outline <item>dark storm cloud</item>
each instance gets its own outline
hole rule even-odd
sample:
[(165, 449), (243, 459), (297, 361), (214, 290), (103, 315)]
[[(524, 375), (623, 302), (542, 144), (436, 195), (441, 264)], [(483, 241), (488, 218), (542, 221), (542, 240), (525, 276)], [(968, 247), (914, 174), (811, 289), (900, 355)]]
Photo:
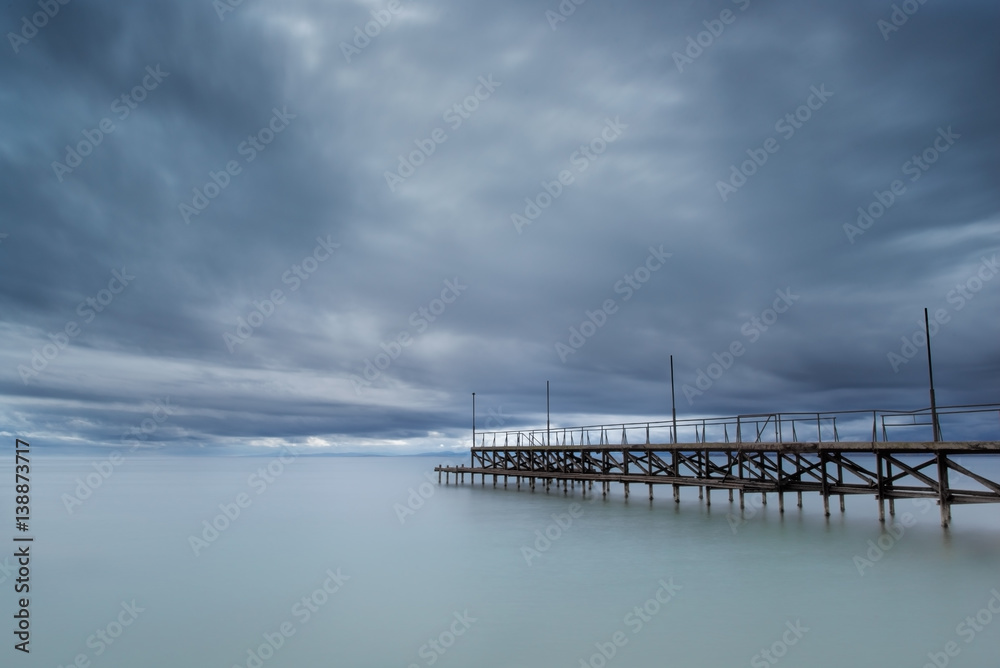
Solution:
[[(246, 2), (226, 9), (218, 3), (67, 3), (28, 39), (8, 38), (0, 69), (4, 83), (0, 237), (3, 430), (66, 445), (116, 444), (167, 399), (175, 409), (144, 441), (182, 448), (280, 444), (426, 449), (459, 443), (468, 428), (471, 390), (494, 427), (537, 422), (544, 409), (544, 381), (550, 378), (559, 421), (663, 417), (669, 404), (667, 358), (675, 355), (679, 406), (685, 414), (884, 407), (917, 408), (926, 403), (924, 358), (905, 355), (925, 306), (943, 317), (933, 339), (941, 403), (997, 402), (999, 281), (989, 275), (998, 247), (998, 9), (989, 2), (911, 3), (865, 2), (502, 3)], [(745, 351), (701, 394), (680, 392), (736, 344)], [(40, 7), (21, 1), (7, 5), (4, 30), (19, 36)]]

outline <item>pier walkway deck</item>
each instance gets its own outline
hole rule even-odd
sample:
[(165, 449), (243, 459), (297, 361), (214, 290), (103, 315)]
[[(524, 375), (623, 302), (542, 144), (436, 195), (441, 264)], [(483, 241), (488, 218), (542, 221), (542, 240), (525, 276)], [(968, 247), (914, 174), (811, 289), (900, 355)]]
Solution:
[[(741, 509), (745, 507), (745, 494), (777, 495), (780, 512), (784, 511), (785, 493), (795, 493), (800, 508), (804, 491), (821, 494), (827, 516), (831, 497), (838, 497), (843, 511), (845, 495), (868, 494), (877, 499), (880, 522), (885, 520), (886, 502), (894, 515), (896, 498), (932, 498), (940, 504), (942, 526), (949, 526), (953, 504), (1000, 503), (1000, 440), (959, 440), (953, 441), (889, 440), (890, 433), (905, 427), (925, 431), (933, 423), (928, 410), (911, 412), (881, 411), (747, 415), (725, 418), (704, 418), (673, 421), (477, 433), (469, 466), (439, 466), (435, 469), (446, 484), (464, 482), (466, 473), (481, 482), (526, 484), (530, 489), (582, 485), (585, 493), (597, 483), (606, 497), (612, 483), (622, 484), (627, 499), (632, 485), (647, 485), (651, 501), (655, 485), (671, 485), (675, 502), (680, 500), (680, 487), (698, 487), (700, 497), (710, 506), (712, 490), (727, 491), (731, 502), (737, 492)], [(964, 434), (993, 434), (1000, 431), (1000, 404), (937, 408), (940, 430)], [(862, 424), (872, 440), (840, 440), (840, 432), (856, 432)], [(676, 436), (694, 431), (695, 442), (679, 443)], [(799, 430), (819, 437), (812, 441), (799, 439)], [(620, 436), (620, 444), (610, 445), (610, 438)], [(709, 441), (710, 436), (723, 435), (725, 440)], [(743, 434), (753, 434), (753, 440), (744, 440)]]

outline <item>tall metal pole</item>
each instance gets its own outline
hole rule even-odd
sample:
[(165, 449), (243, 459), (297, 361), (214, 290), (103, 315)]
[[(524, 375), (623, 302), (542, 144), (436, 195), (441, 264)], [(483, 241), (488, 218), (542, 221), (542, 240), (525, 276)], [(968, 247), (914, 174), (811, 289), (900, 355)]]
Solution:
[(547, 445), (551, 445), (550, 422), (550, 409), (549, 386), (549, 382), (547, 379), (546, 384), (546, 395), (547, 417)]
[(473, 447), (475, 447), (476, 423), (476, 414), (475, 395), (475, 391), (472, 394), (472, 416), (473, 438)]
[(925, 332), (930, 388), (930, 404), (932, 417), (933, 437), (934, 442), (942, 441), (939, 421), (936, 406), (936, 402), (933, 375), (929, 326), (928, 309), (924, 307)]
[(673, 356), (670, 354), (670, 365), (671, 387), (672, 420), (673, 425), (672, 428), (672, 443), (677, 443), (676, 422), (676, 408), (674, 392), (674, 377)]

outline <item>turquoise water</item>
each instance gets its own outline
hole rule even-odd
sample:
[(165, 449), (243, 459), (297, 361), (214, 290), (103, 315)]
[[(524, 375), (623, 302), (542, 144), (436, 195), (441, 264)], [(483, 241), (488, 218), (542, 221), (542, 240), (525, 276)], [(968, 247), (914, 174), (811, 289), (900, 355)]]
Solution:
[[(774, 500), (740, 520), (724, 493), (715, 491), (710, 509), (689, 489), (676, 507), (665, 487), (651, 505), (640, 487), (626, 504), (618, 487), (606, 501), (579, 494), (470, 486), (437, 486), (433, 458), (244, 458), (132, 456), (68, 513), (65, 498), (94, 470), (92, 459), (49, 457), (33, 461), (32, 652), (27, 656), (13, 650), (13, 576), (0, 569), (4, 615), (2, 666), (72, 666), (143, 667), (370, 667), (453, 666), (495, 668), (610, 666), (922, 666), (929, 662), (961, 667), (997, 666), (1000, 625), (989, 608), (1000, 609), (1000, 506), (955, 507), (953, 528), (941, 531), (937, 506), (899, 501), (895, 536), (881, 533), (873, 498), (848, 499), (847, 512), (824, 519), (819, 498), (806, 495), (802, 511), (789, 498), (783, 519)], [(11, 468), (5, 462), (0, 517), (12, 519)], [(213, 520), (223, 530), (202, 534)], [(0, 537), (9, 547), (12, 529)]]

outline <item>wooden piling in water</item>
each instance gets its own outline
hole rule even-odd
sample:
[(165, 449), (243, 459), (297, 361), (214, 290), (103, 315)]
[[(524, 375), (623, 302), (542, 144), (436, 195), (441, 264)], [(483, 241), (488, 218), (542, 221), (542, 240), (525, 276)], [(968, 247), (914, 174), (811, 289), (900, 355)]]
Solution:
[(779, 504), (779, 514), (784, 514), (784, 496), (782, 476), (783, 469), (781, 452), (777, 453), (777, 490)]
[(947, 459), (940, 451), (937, 455), (938, 484), (939, 490), (939, 501), (941, 516), (941, 526), (947, 528), (951, 519), (949, 499), (949, 487)]

